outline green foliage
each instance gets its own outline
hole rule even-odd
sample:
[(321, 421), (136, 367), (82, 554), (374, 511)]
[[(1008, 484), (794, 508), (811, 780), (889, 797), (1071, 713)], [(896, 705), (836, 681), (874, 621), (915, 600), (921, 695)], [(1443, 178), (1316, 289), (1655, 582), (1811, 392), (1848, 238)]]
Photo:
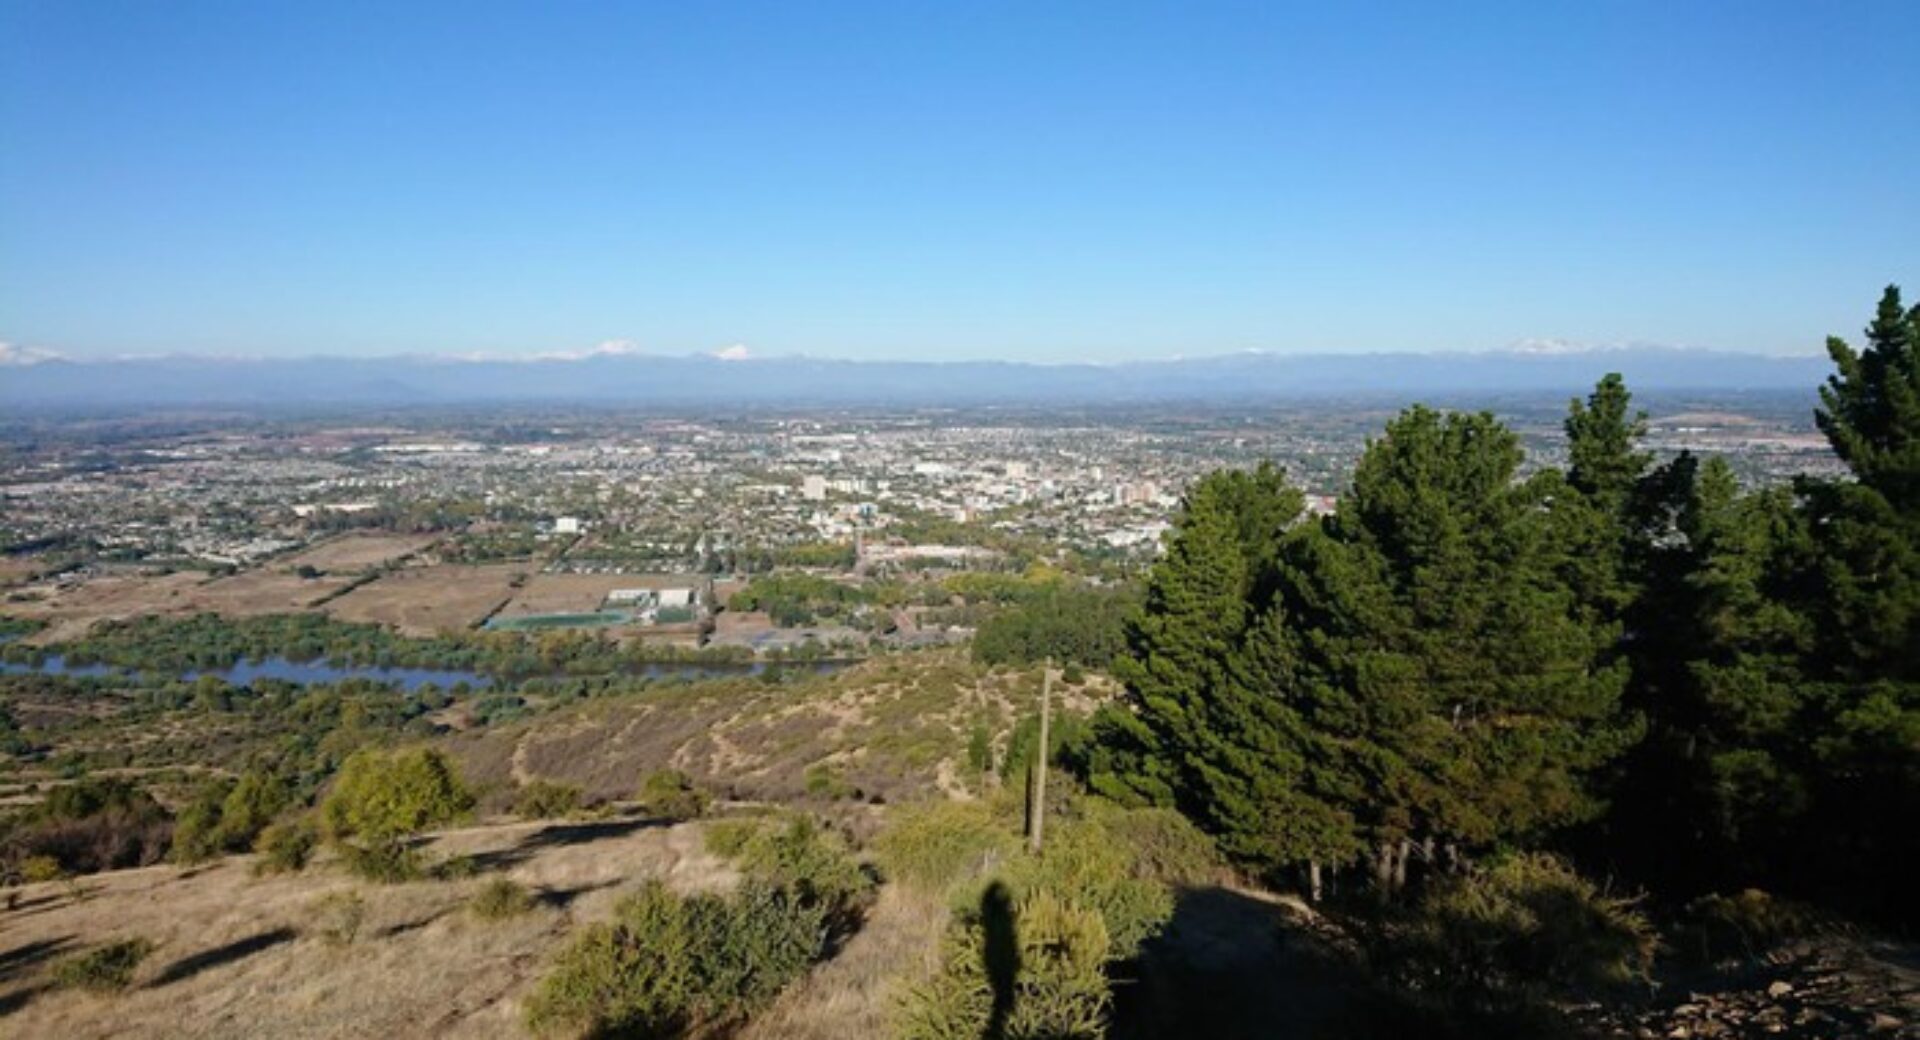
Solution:
[(946, 892), (964, 880), (984, 874), (1019, 848), (1017, 837), (981, 802), (938, 801), (896, 809), (888, 827), (874, 839), (873, 850), (886, 877), (931, 892)]
[(695, 819), (705, 814), (711, 798), (686, 773), (672, 769), (662, 769), (649, 774), (644, 778), (636, 799), (647, 812), (661, 819), (677, 822)]
[(348, 758), (321, 808), (321, 823), (351, 871), (371, 880), (394, 882), (418, 877), (422, 869), (417, 852), (405, 844), (422, 829), (456, 820), (471, 809), (475, 800), (443, 753), (427, 747), (391, 752), (361, 751)]
[(970, 771), (977, 776), (990, 772), (993, 766), (993, 751), (991, 741), (991, 732), (985, 723), (974, 725), (970, 732), (967, 748), (967, 758)]
[(799, 815), (725, 822), (708, 827), (707, 848), (730, 860), (750, 877), (793, 892), (810, 905), (823, 907), (829, 923), (835, 927), (848, 926), (866, 903), (874, 885), (872, 879), (853, 857), (852, 851), (842, 836), (817, 824), (811, 816)]
[(1104, 1035), (1111, 998), (1105, 968), (1110, 941), (1100, 914), (1051, 892), (1037, 892), (1011, 906), (1004, 890), (990, 889), (983, 898), (980, 911), (958, 923), (943, 942), (943, 968), (933, 979), (907, 992), (895, 1024), (895, 1034), (905, 1040), (968, 1040), (984, 1036), (1023, 1040), (1090, 1040)]
[(517, 916), (532, 909), (534, 902), (532, 894), (522, 885), (507, 878), (493, 878), (480, 887), (468, 902), (468, 910), (481, 920), (499, 920)]
[(655, 879), (619, 905), (613, 923), (592, 925), (560, 954), (549, 974), (543, 978), (527, 1003), (528, 1024), (537, 1032), (648, 1037), (679, 1036), (697, 1027), (718, 1028), (741, 1020), (770, 1001), (822, 955), (827, 934), (823, 909), (780, 887), (752, 879), (730, 895), (677, 896)]
[(1178, 806), (1203, 824), (1235, 859), (1267, 873), (1310, 864), (1348, 865), (1371, 849), (1383, 887), (1398, 885), (1408, 839), (1481, 846), (1526, 839), (1594, 817), (1602, 806), (1589, 780), (1639, 736), (1619, 706), (1627, 668), (1611, 658), (1619, 634), (1578, 565), (1567, 531), (1593, 523), (1592, 507), (1551, 471), (1518, 481), (1519, 441), (1489, 415), (1441, 414), (1416, 406), (1399, 415), (1363, 455), (1338, 513), (1324, 522), (1297, 523), (1301, 499), (1276, 470), (1213, 474), (1190, 491), (1166, 554), (1149, 575), (1146, 602), (1131, 631), (1129, 653), (1114, 669), (1128, 686), (1129, 704), (1102, 712), (1086, 767), (1094, 788), (1124, 800)]
[(135, 971), (153, 950), (155, 944), (143, 938), (134, 938), (105, 944), (61, 960), (52, 967), (51, 977), (55, 986), (68, 989), (80, 989), (96, 992), (116, 992), (127, 988)]
[(514, 811), (516, 815), (530, 819), (564, 818), (580, 811), (583, 803), (583, 792), (579, 786), (541, 779), (535, 779), (521, 787), (515, 801)]
[(778, 626), (810, 626), (822, 618), (843, 618), (854, 607), (871, 601), (871, 594), (861, 587), (802, 572), (790, 571), (757, 577), (728, 600), (728, 609), (735, 611), (766, 611)]
[(1647, 979), (1657, 944), (1657, 933), (1630, 900), (1608, 897), (1561, 860), (1542, 853), (1509, 856), (1460, 877), (1441, 881), (1424, 897), (1408, 921), (1393, 930), (1388, 949), (1379, 952), (1391, 971), (1407, 984), (1471, 1006), (1492, 1007), (1559, 996), (1591, 993)]
[[(1034, 764), (1039, 736), (1039, 720), (1037, 711), (1020, 718), (1009, 735), (1007, 751), (1000, 764), (1000, 776), (1003, 781), (1020, 781), (1026, 777)], [(1048, 761), (1057, 765), (1071, 752), (1083, 748), (1091, 738), (1092, 730), (1088, 719), (1082, 715), (1057, 710), (1050, 719)]]
[(858, 797), (858, 793), (841, 775), (833, 763), (823, 761), (811, 764), (803, 772), (803, 780), (806, 792), (809, 796), (833, 800), (845, 799)]
[(1635, 449), (1646, 431), (1646, 413), (1629, 411), (1631, 398), (1619, 373), (1610, 373), (1601, 380), (1585, 403), (1572, 401), (1564, 428), (1568, 440), (1570, 465), (1567, 484), (1614, 514), (1620, 511), (1652, 457)]
[(55, 857), (44, 855), (27, 856), (19, 863), (18, 870), (23, 881), (27, 883), (36, 883), (59, 880), (68, 876), (66, 871)]
[(219, 834), (221, 808), (232, 787), (231, 781), (215, 780), (204, 785), (191, 801), (180, 810), (174, 823), (170, 856), (176, 863), (191, 864), (206, 861), (221, 853), (223, 849)]
[(257, 874), (297, 873), (305, 868), (319, 842), (318, 826), (310, 814), (272, 823), (262, 830), (255, 842), (254, 849), (258, 856), (253, 868)]
[(250, 770), (236, 781), (217, 779), (204, 784), (175, 820), (171, 858), (180, 863), (197, 863), (225, 853), (249, 849), (258, 836), (294, 800), (288, 784), (259, 770)]
[(1138, 603), (1138, 592), (1129, 586), (1107, 588), (1058, 582), (1046, 586), (1043, 593), (996, 613), (978, 627), (971, 646), (974, 659), (986, 664), (1035, 664), (1047, 659), (1077, 667), (1106, 668), (1125, 647), (1126, 621)]

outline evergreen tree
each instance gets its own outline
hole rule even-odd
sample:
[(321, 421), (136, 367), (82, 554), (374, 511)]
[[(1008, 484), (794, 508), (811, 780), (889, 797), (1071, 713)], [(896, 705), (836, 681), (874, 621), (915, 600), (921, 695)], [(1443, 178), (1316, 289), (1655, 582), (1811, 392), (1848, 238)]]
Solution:
[(1650, 461), (1650, 455), (1634, 450), (1646, 431), (1645, 412), (1629, 413), (1631, 397), (1619, 373), (1608, 373), (1598, 384), (1584, 405), (1577, 399), (1571, 402), (1563, 428), (1568, 439), (1570, 465), (1566, 479), (1573, 488), (1613, 512), (1620, 512)]
[(1226, 682), (1230, 658), (1242, 640), (1250, 615), (1249, 599), (1256, 576), (1252, 561), (1270, 556), (1287, 523), (1300, 512), (1304, 501), (1271, 466), (1250, 473), (1220, 471), (1197, 482), (1183, 504), (1165, 555), (1148, 578), (1143, 604), (1127, 627), (1127, 654), (1115, 663), (1115, 674), (1128, 686), (1129, 702), (1124, 709), (1104, 711), (1096, 721), (1099, 739), (1090, 759), (1090, 781), (1097, 790), (1125, 801), (1174, 805), (1185, 786), (1185, 765), (1206, 722), (1209, 696)]
[(1310, 663), (1327, 692), (1314, 716), (1334, 722), (1336, 738), (1348, 751), (1349, 784), (1362, 800), (1349, 807), (1369, 838), (1381, 882), (1393, 887), (1404, 874), (1411, 847), (1435, 842), (1470, 846), (1530, 837), (1595, 813), (1586, 776), (1629, 744), (1637, 733), (1618, 713), (1625, 668), (1602, 661), (1618, 629), (1595, 621), (1570, 583), (1555, 514), (1572, 497), (1556, 473), (1516, 483), (1521, 452), (1515, 436), (1486, 414), (1445, 416), (1417, 406), (1390, 423), (1384, 438), (1371, 444), (1356, 469), (1352, 491), (1327, 526), (1325, 542), (1303, 543), (1294, 591)]
[(1866, 331), (1868, 347), (1859, 353), (1840, 337), (1828, 337), (1827, 348), (1837, 370), (1820, 392), (1822, 407), (1816, 411), (1816, 421), (1837, 454), (1848, 465), (1860, 483), (1886, 496), (1895, 509), (1911, 512), (1920, 502), (1920, 305), (1904, 310), (1898, 286), (1888, 286)]

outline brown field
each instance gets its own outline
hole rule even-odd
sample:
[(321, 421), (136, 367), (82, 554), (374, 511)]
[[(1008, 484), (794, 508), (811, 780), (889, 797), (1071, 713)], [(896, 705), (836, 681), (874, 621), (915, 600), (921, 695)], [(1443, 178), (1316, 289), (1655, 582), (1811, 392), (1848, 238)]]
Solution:
[(237, 616), (305, 611), (321, 599), (338, 591), (348, 585), (348, 579), (341, 577), (326, 577), (303, 579), (292, 573), (272, 570), (254, 570), (214, 581), (196, 588), (192, 597), (193, 609)]
[(195, 612), (203, 575), (195, 572), (179, 572), (156, 576), (107, 576), (58, 587), (37, 600), (0, 602), (0, 613), (46, 621), (49, 625), (27, 641), (44, 644), (82, 637), (97, 621), (132, 617), (147, 614), (175, 615)]
[[(871, 661), (840, 673), (771, 685), (753, 678), (706, 683), (639, 697), (608, 698), (566, 707), (515, 725), (493, 727), (449, 738), (448, 750), (461, 761), (463, 774), (482, 788), (505, 790), (539, 777), (580, 785), (590, 798), (629, 798), (644, 775), (660, 768), (679, 768), (724, 796), (740, 800), (791, 801), (825, 797), (859, 802), (877, 796), (889, 804), (942, 794), (968, 798), (981, 789), (981, 778), (968, 776), (964, 748), (974, 725), (982, 724), (1003, 743), (1017, 716), (1033, 710), (1039, 687), (1038, 671), (989, 670), (972, 665), (959, 652), (939, 651)], [(1078, 688), (1056, 686), (1060, 710), (1085, 715), (1115, 690), (1102, 678)], [(835, 791), (810, 790), (809, 771), (829, 770)]]
[(700, 589), (705, 579), (696, 575), (669, 575), (535, 574), (502, 612), (502, 616), (515, 617), (538, 614), (591, 612), (599, 608), (611, 590), (635, 588), (684, 587)]
[(42, 598), (0, 603), (0, 613), (46, 620), (50, 625), (29, 639), (40, 644), (54, 643), (82, 637), (96, 622), (145, 615), (178, 616), (206, 612), (237, 616), (301, 611), (346, 585), (343, 578), (302, 579), (288, 572), (257, 570), (210, 581), (201, 573), (183, 571), (160, 575), (103, 576), (52, 590)]
[(435, 543), (439, 537), (434, 535), (363, 534), (348, 534), (317, 544), (299, 553), (276, 562), (277, 566), (288, 568), (310, 566), (323, 571), (342, 573), (357, 573), (382, 564), (411, 555)]
[[(737, 880), (731, 868), (705, 851), (699, 824), (659, 828), (632, 819), (591, 823), (522, 823), (450, 831), (435, 842), (435, 852), (474, 855), (487, 871), (474, 879), (384, 886), (360, 883), (324, 863), (296, 876), (253, 878), (248, 857), (234, 857), (204, 868), (155, 867), (87, 877), (80, 900), (61, 882), (19, 888), (20, 906), (0, 914), (0, 1010), (8, 1037), (485, 1037), (526, 1035), (520, 1003), (559, 946), (583, 922), (606, 919), (620, 898), (647, 878), (660, 877), (682, 892), (725, 887)], [(105, 996), (49, 988), (51, 963), (94, 944), (135, 936), (156, 943), (127, 992)], [(541, 903), (527, 913), (501, 921), (480, 921), (464, 911), (464, 903), (487, 878), (505, 875), (535, 891)], [(364, 921), (351, 944), (322, 937), (329, 916), (315, 901), (352, 890), (365, 901)]]
[(376, 623), (393, 626), (406, 635), (425, 636), (466, 629), (482, 620), (514, 591), (509, 583), (527, 571), (524, 565), (498, 564), (477, 566), (447, 565), (402, 570), (357, 588), (324, 606), (328, 614), (341, 620)]
[(29, 580), (43, 564), (35, 559), (0, 556), (0, 589)]

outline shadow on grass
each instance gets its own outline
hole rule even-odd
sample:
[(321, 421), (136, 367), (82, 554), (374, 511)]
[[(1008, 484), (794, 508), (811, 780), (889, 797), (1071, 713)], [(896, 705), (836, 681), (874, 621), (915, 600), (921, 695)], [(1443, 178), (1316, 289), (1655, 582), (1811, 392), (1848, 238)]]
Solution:
[(37, 941), (0, 953), (0, 982), (6, 982), (30, 973), (39, 965), (71, 948), (75, 936), (68, 935), (58, 938)]
[(663, 819), (644, 817), (628, 817), (619, 819), (555, 824), (530, 833), (515, 844), (504, 849), (473, 854), (470, 858), (474, 866), (483, 872), (504, 869), (521, 863), (541, 850), (573, 846), (610, 838), (621, 837), (647, 829), (670, 826), (671, 822)]
[(1123, 968), (1116, 985), (1110, 1038), (1122, 1040), (1175, 1036), (1285, 1040), (1346, 1034), (1345, 1028), (1371, 999), (1363, 977), (1355, 966), (1320, 942), (1288, 906), (1227, 888), (1203, 886), (1178, 892), (1174, 914), (1163, 933), (1146, 945), (1140, 957)]
[(592, 892), (614, 887), (621, 883), (621, 879), (616, 878), (600, 882), (562, 889), (540, 889), (534, 897), (542, 905), (556, 909), (565, 909), (580, 897)]
[(177, 960), (166, 968), (149, 984), (149, 988), (157, 988), (187, 979), (206, 971), (241, 960), (256, 953), (293, 940), (299, 934), (290, 928), (283, 927), (257, 934)]

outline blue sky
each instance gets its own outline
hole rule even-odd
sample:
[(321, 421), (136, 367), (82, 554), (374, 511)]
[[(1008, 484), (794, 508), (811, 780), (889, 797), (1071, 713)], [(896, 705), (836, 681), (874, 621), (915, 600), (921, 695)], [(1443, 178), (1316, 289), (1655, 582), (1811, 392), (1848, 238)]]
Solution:
[(1489, 350), (1532, 338), (1811, 353), (1828, 332), (1855, 334), (1887, 281), (1920, 282), (1920, 11), (1911, 2), (1380, 4), (890, 3), (192, 3), (0, 0), (0, 341), (79, 356), (130, 353), (354, 354), (578, 351), (613, 340), (668, 354), (727, 348), (849, 357), (1107, 360), (1231, 351)]

